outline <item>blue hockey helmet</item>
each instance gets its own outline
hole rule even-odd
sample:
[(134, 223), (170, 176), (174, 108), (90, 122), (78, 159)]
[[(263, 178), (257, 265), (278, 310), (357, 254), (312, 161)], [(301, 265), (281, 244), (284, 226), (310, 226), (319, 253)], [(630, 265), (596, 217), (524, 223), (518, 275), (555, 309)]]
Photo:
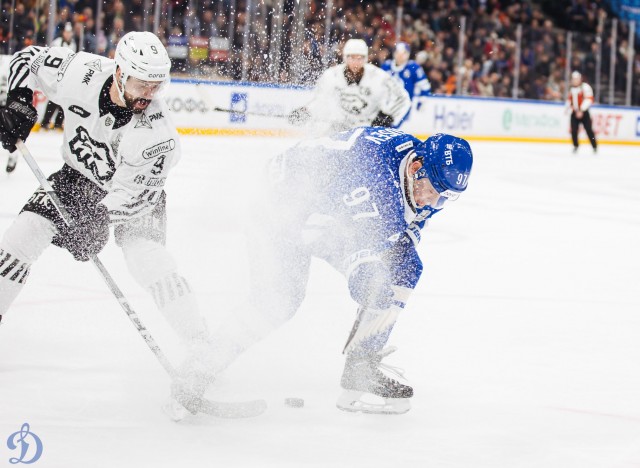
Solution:
[(447, 200), (456, 200), (462, 192), (466, 189), (473, 162), (473, 156), (469, 143), (464, 139), (448, 134), (440, 133), (432, 136), (416, 147), (414, 160), (422, 160), (422, 166), (413, 177), (417, 180), (427, 178), (435, 189), (441, 196), (440, 206)]

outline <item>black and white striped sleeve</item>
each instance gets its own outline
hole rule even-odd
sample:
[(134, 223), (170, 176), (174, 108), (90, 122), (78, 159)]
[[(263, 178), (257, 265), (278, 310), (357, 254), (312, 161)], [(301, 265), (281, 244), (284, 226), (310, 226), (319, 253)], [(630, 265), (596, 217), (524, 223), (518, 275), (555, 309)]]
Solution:
[[(9, 93), (20, 88), (25, 88), (33, 90), (33, 82), (31, 79), (32, 69), (34, 69), (36, 64), (35, 61), (36, 57), (46, 52), (48, 49), (44, 47), (30, 46), (23, 50), (14, 54), (11, 60), (9, 68), (8, 85), (8, 91)], [(36, 68), (33, 73), (38, 70)]]
[(10, 63), (8, 82), (8, 96), (21, 94), (25, 95), (36, 89), (44, 93), (49, 99), (56, 100), (58, 94), (65, 82), (65, 75), (70, 63), (76, 55), (72, 50), (64, 47), (48, 47), (30, 46), (21, 51), (14, 54)]

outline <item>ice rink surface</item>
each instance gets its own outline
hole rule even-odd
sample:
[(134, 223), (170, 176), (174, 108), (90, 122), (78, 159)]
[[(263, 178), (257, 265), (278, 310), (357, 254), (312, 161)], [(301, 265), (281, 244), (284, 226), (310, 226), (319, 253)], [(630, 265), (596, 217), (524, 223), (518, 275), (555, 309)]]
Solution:
[[(335, 408), (343, 362), (340, 354), (357, 310), (341, 277), (322, 263), (314, 263), (307, 298), (295, 318), (244, 355), (221, 377), (209, 397), (227, 400), (265, 397), (270, 407), (263, 416), (245, 420), (224, 420), (201, 416), (175, 424), (160, 409), (168, 394), (169, 379), (91, 265), (74, 262), (68, 253), (52, 246), (32, 268), (30, 279), (0, 329), (0, 468), (16, 455), (5, 442), (26, 421), (43, 442), (43, 456), (32, 467), (272, 467), (621, 468), (640, 467), (640, 148), (604, 146), (596, 157), (584, 144), (576, 157), (567, 145), (472, 143), (476, 164), (466, 193), (434, 218), (420, 246), (425, 272), (390, 340), (400, 348), (388, 361), (404, 368), (416, 394), (411, 411), (402, 417), (343, 413)], [(169, 247), (196, 291), (210, 326), (215, 327), (246, 295), (247, 263), (243, 231), (261, 194), (254, 181), (264, 160), (293, 143), (279, 139), (184, 137), (184, 156), (168, 181)], [(101, 256), (145, 324), (175, 364), (183, 351), (149, 298), (130, 278), (118, 248), (111, 241)], [(4, 231), (38, 184), (22, 160), (13, 174), (0, 174), (0, 231)], [(57, 151), (62, 135), (38, 133), (27, 142), (47, 175), (62, 166)], [(283, 405), (284, 397), (304, 397), (305, 407), (297, 410)]]

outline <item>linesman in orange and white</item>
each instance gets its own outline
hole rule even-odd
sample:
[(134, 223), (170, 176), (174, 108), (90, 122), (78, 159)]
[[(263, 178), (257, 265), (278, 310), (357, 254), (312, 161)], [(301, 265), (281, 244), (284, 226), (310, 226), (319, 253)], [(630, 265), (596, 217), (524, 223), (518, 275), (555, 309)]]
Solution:
[(571, 85), (568, 98), (568, 106), (571, 110), (571, 134), (574, 148), (572, 152), (576, 153), (578, 149), (579, 143), (578, 139), (579, 125), (582, 124), (595, 153), (597, 152), (597, 143), (595, 135), (592, 128), (592, 123), (589, 110), (594, 101), (593, 90), (591, 86), (582, 80), (581, 72), (575, 71), (571, 74)]

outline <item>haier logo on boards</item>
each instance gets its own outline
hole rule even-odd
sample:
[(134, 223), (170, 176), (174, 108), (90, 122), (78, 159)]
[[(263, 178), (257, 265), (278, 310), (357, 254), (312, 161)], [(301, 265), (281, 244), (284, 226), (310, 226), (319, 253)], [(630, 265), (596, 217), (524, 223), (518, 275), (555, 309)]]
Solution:
[(473, 126), (474, 113), (462, 111), (458, 105), (455, 110), (447, 109), (447, 106), (443, 105), (434, 105), (434, 128), (438, 130), (471, 130)]

